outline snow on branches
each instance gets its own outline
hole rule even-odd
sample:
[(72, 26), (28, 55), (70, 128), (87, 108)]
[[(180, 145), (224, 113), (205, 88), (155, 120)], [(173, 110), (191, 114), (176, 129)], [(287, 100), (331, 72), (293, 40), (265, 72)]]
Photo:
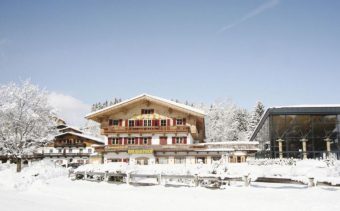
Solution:
[(12, 83), (0, 86), (0, 150), (1, 154), (6, 155), (14, 159), (22, 158), (23, 156), (32, 154), (34, 150), (49, 143), (53, 138), (56, 133), (56, 124), (53, 119), (54, 115), (52, 107), (48, 104), (47, 97), (47, 92), (34, 85), (28, 80), (26, 80), (19, 85)]
[(205, 121), (206, 127), (206, 141), (209, 142), (239, 141), (249, 141), (249, 135), (253, 132), (259, 121), (264, 111), (264, 107), (261, 102), (257, 102), (254, 111), (249, 112), (245, 109), (239, 107), (230, 100), (219, 100), (208, 106), (201, 104), (194, 106), (205, 111), (206, 115)]

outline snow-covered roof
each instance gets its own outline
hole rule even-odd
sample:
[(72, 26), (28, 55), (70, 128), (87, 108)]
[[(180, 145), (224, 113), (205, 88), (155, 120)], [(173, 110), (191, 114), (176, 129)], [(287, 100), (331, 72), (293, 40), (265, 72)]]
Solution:
[(250, 141), (252, 142), (248, 141), (228, 141), (224, 142), (212, 142), (200, 143), (197, 145), (238, 145), (236, 144), (242, 145), (246, 144), (255, 145), (260, 144), (256, 141)]
[(302, 105), (297, 105), (281, 106), (275, 106), (269, 108), (333, 108), (337, 107), (340, 108), (340, 104), (300, 104)]
[(218, 152), (222, 151), (227, 152), (235, 151), (235, 149), (231, 148), (210, 148), (208, 149), (201, 150), (197, 150), (195, 151), (200, 151), (204, 152), (205, 151)]
[(186, 105), (169, 100), (151, 95), (145, 93), (129, 99), (113, 105), (96, 111), (88, 114), (84, 117), (89, 119), (93, 117), (106, 112), (129, 104), (138, 100), (145, 99), (156, 102), (168, 104), (177, 108), (185, 110), (195, 115), (204, 116), (205, 114), (202, 110)]
[(79, 132), (83, 133), (83, 130), (82, 132), (79, 128), (72, 126), (67, 126), (64, 128), (60, 129), (60, 131), (67, 130), (68, 129), (72, 129)]
[(62, 136), (68, 134), (76, 136), (81, 137), (95, 141), (99, 143), (105, 144), (105, 140), (97, 137), (85, 134), (76, 133), (72, 132), (64, 132), (66, 133), (57, 134), (59, 135), (55, 136), (56, 137)]

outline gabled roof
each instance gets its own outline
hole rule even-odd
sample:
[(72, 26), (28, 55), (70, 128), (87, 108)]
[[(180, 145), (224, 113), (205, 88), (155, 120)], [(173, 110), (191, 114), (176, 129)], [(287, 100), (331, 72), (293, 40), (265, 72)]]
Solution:
[(116, 109), (121, 108), (137, 101), (145, 99), (156, 103), (170, 106), (179, 110), (182, 111), (189, 113), (196, 116), (204, 117), (205, 113), (201, 110), (196, 108), (169, 100), (147, 94), (142, 94), (137, 96), (121, 102), (105, 108), (99, 110), (91, 113), (90, 113), (84, 117), (88, 119), (89, 119), (93, 118), (97, 116)]
[(69, 134), (70, 135), (72, 135), (84, 138), (95, 141), (96, 142), (100, 144), (105, 144), (105, 140), (100, 138), (85, 134), (76, 133), (72, 132), (67, 132), (59, 134), (56, 136), (54, 137), (58, 137)]
[(84, 132), (79, 129), (73, 126), (67, 126), (61, 129), (58, 130), (61, 132), (65, 130), (71, 129), (72, 130), (80, 132), (78, 133), (82, 133)]

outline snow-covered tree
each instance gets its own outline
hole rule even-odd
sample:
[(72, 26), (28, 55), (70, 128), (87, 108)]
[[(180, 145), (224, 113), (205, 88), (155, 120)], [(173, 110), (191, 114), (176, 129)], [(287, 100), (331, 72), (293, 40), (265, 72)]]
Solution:
[(249, 122), (249, 114), (247, 110), (242, 108), (238, 108), (235, 113), (234, 120), (236, 125), (237, 131), (237, 140), (240, 141), (246, 141), (247, 139), (247, 134)]
[(258, 101), (255, 106), (253, 111), (252, 112), (250, 116), (248, 127), (248, 140), (252, 134), (260, 121), (261, 118), (264, 113), (265, 109), (265, 108), (262, 102)]
[(229, 100), (225, 101), (217, 101), (210, 106), (210, 107), (205, 109), (206, 113), (206, 131), (207, 141), (210, 142), (236, 141), (238, 134), (238, 128), (237, 130), (238, 125), (235, 120), (235, 115), (237, 108), (237, 106)]
[(18, 85), (11, 83), (0, 86), (0, 152), (17, 162), (17, 172), (21, 171), (21, 159), (26, 156), (31, 155), (38, 148), (44, 146), (52, 141), (54, 136), (57, 132), (56, 127), (56, 123), (53, 118), (54, 114), (52, 107), (48, 103), (48, 96), (47, 92), (34, 85), (28, 80)]

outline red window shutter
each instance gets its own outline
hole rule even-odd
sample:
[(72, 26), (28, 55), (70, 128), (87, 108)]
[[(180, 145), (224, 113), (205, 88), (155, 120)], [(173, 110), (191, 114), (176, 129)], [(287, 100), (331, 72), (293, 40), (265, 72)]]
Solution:
[(122, 145), (122, 138), (120, 136), (119, 140), (119, 144)]
[(155, 120), (152, 120), (152, 126), (155, 126)]
[(128, 120), (125, 120), (125, 127), (128, 127)]
[(161, 137), (160, 140), (160, 144), (163, 145), (167, 145), (167, 137)]
[(167, 124), (166, 122), (167, 126), (170, 126), (170, 119), (167, 119)]
[(173, 118), (173, 125), (176, 126), (176, 118)]
[(135, 139), (135, 145), (138, 145), (139, 139), (138, 137), (135, 137), (134, 141)]
[(127, 145), (128, 141), (128, 138), (124, 138), (124, 145)]
[(108, 138), (108, 145), (111, 145), (112, 143), (112, 138)]
[(122, 126), (122, 119), (119, 119), (119, 126)]
[(187, 144), (187, 137), (183, 137), (184, 141), (184, 144)]
[(148, 140), (148, 145), (151, 145), (152, 137), (149, 137)]
[(110, 118), (109, 120), (109, 126), (113, 125), (112, 124), (112, 120)]
[(143, 126), (143, 120), (139, 120), (139, 126)]
[(183, 118), (183, 125), (186, 125), (186, 118)]
[(172, 137), (172, 144), (176, 144), (176, 137)]

